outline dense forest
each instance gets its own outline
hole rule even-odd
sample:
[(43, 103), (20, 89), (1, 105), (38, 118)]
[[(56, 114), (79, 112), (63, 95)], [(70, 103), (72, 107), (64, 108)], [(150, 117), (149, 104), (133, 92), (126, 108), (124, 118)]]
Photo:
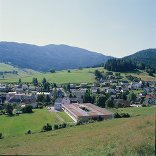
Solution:
[(144, 70), (151, 76), (153, 76), (153, 73), (156, 73), (156, 69), (147, 64), (141, 63), (142, 62), (137, 62), (127, 59), (127, 60), (123, 58), (124, 59), (111, 59), (106, 62), (104, 66), (104, 68), (110, 71), (119, 72), (125, 72), (137, 70), (137, 69)]
[(119, 59), (110, 59), (104, 64), (104, 68), (110, 71), (121, 72), (125, 72), (137, 70), (137, 69), (144, 70), (151, 76), (153, 76), (153, 73), (156, 73), (156, 49), (148, 49), (136, 53), (132, 55)]

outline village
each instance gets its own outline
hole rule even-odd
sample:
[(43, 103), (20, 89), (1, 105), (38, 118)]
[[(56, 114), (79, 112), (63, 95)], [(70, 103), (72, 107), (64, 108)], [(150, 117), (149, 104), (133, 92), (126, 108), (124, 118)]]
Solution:
[(156, 81), (137, 81), (139, 82), (131, 81), (126, 81), (120, 80), (116, 77), (108, 75), (107, 79), (101, 79), (93, 83), (83, 83), (77, 84), (71, 83), (59, 85), (57, 86), (55, 83), (51, 84), (47, 82), (45, 78), (41, 81), (43, 82), (39, 84), (37, 78), (33, 78), (32, 83), (22, 83), (19, 78), (19, 83), (15, 84), (0, 84), (0, 114), (9, 114), (5, 109), (4, 105), (8, 104), (12, 104), (13, 108), (16, 112), (17, 115), (23, 113), (21, 109), (29, 105), (34, 109), (46, 107), (50, 111), (64, 111), (68, 115), (76, 122), (81, 119), (83, 121), (87, 121), (91, 119), (99, 116), (103, 118), (103, 119), (112, 118), (113, 113), (107, 110), (107, 108), (112, 108), (135, 107), (145, 107), (154, 106), (156, 103), (156, 95), (155, 97), (156, 89)]

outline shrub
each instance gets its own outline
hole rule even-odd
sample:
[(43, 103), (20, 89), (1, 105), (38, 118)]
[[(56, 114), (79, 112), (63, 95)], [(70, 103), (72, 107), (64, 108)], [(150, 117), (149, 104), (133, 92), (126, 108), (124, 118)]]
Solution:
[(127, 113), (122, 113), (119, 115), (123, 118), (127, 118), (131, 116)]
[(43, 126), (42, 130), (45, 131), (51, 131), (52, 130), (52, 126), (48, 123), (47, 124)]
[(78, 120), (76, 124), (77, 125), (82, 125), (82, 123), (83, 125), (82, 120)]
[(97, 121), (102, 121), (104, 119), (100, 116), (98, 116)]
[(4, 138), (2, 137), (2, 133), (0, 133), (0, 139)]
[(31, 134), (31, 130), (29, 130), (24, 134)]
[(32, 113), (33, 111), (32, 110), (32, 106), (28, 104), (27, 106), (26, 104), (26, 106), (22, 108), (22, 112), (25, 113)]
[(62, 128), (64, 128), (68, 125), (65, 123), (64, 123), (62, 124)]
[(59, 126), (58, 124), (54, 124), (54, 130), (56, 130), (60, 127)]
[(89, 120), (88, 123), (94, 123), (96, 121), (92, 120)]
[(114, 112), (114, 116), (113, 114), (114, 118), (127, 118), (131, 116), (127, 113), (120, 113), (120, 114), (116, 112), (115, 114)]
[(114, 113), (113, 117), (114, 115), (114, 118), (120, 118), (122, 117), (118, 114), (120, 113), (115, 112), (117, 113)]

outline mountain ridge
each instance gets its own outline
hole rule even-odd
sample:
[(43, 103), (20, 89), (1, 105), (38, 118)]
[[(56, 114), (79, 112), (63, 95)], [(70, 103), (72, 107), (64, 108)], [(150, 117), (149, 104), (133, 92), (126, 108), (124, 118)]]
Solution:
[(4, 41), (0, 42), (0, 56), (1, 54), (0, 62), (6, 63), (10, 62), (11, 64), (20, 68), (27, 68), (32, 69), (38, 71), (46, 72), (52, 69), (58, 70), (78, 68), (80, 66), (85, 67), (94, 65), (99, 63), (103, 63), (104, 62), (110, 58), (113, 58), (110, 56), (106, 56), (102, 54), (95, 52), (76, 47), (74, 47), (62, 44), (61, 45), (49, 44), (44, 46), (40, 46), (31, 44), (24, 43), (10, 42), (9, 42)]

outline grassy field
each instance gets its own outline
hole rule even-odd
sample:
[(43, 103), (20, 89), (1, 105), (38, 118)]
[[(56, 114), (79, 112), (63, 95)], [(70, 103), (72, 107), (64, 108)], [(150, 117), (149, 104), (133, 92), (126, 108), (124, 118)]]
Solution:
[[(51, 123), (49, 124), (54, 125), (55, 123), (59, 124), (63, 122), (61, 121), (60, 121), (58, 116), (53, 112), (49, 112), (48, 110), (44, 109), (33, 109), (34, 113), (28, 114), (24, 114), (18, 115), (20, 116), (15, 115), (11, 117), (10, 116), (2, 115), (0, 117), (0, 132), (2, 132), (5, 138), (6, 137), (15, 136), (19, 135), (23, 135), (30, 129), (32, 133), (37, 132), (39, 132), (46, 123)], [(72, 120), (70, 117), (62, 112), (63, 115), (61, 117), (67, 122), (71, 122)]]
[[(140, 155), (154, 156), (155, 150), (155, 115), (156, 107), (148, 108), (132, 108), (124, 109), (124, 112), (128, 112), (134, 116), (130, 118), (115, 119), (107, 120), (100, 122), (78, 126), (70, 127), (63, 129), (42, 133), (37, 133), (29, 135), (23, 135), (14, 137), (10, 137), (0, 140), (0, 154), (4, 154), (23, 155), (23, 154), (30, 155), (74, 155), (79, 156), (84, 155), (89, 156), (98, 156), (104, 155), (106, 156), (111, 155), (136, 156)], [(139, 112), (140, 116), (136, 116)]]
[[(32, 82), (33, 77), (37, 77), (38, 81), (41, 82), (44, 77), (46, 78), (48, 82), (60, 84), (63, 83), (78, 83), (85, 82), (90, 83), (95, 82), (95, 75), (93, 74), (96, 69), (101, 70), (99, 71), (107, 72), (107, 70), (104, 70), (103, 67), (98, 67), (100, 68), (85, 68), (82, 70), (74, 69), (69, 71), (72, 71), (69, 73), (66, 71), (68, 70), (58, 71), (55, 73), (47, 73), (43, 74), (43, 73), (33, 75), (23, 76), (19, 76), (15, 78), (11, 77), (10, 78), (0, 79), (1, 84), (2, 83), (9, 82), (18, 82), (19, 78), (23, 79), (22, 80), (22, 82)], [(143, 72), (140, 72), (139, 76), (137, 73), (121, 73), (121, 75), (125, 77), (127, 75), (132, 75), (138, 77), (139, 77), (143, 80), (152, 81), (156, 81), (156, 78), (154, 77), (148, 76), (147, 73)]]
[[(4, 75), (4, 78), (7, 79), (17, 78), (29, 75), (39, 74), (39, 72), (29, 69), (23, 69), (17, 68), (7, 64), (1, 63), (0, 64), (0, 72), (3, 72), (8, 71), (6, 72), (17, 71), (18, 73), (18, 75), (14, 74), (12, 74), (8, 73)], [(2, 75), (0, 75), (0, 79), (2, 79), (3, 81)]]
[(56, 113), (62, 118), (64, 119), (64, 122), (74, 122), (74, 120), (67, 115), (64, 111)]

